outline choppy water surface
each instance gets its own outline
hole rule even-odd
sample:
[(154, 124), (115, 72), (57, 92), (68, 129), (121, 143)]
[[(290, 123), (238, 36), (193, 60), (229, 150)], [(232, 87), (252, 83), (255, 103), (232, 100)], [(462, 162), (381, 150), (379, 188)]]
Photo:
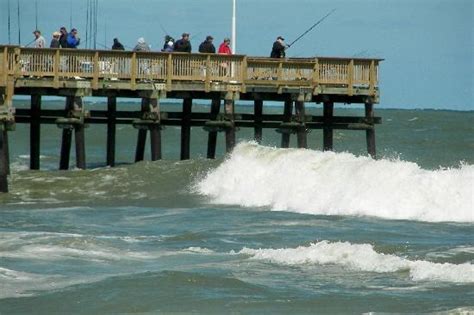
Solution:
[[(192, 149), (195, 160), (179, 162), (173, 159), (180, 152), (176, 145), (180, 130), (169, 128), (164, 131), (164, 153), (168, 160), (121, 165), (115, 168), (102, 167), (103, 142), (100, 128), (89, 129), (88, 148), (89, 171), (56, 172), (58, 133), (53, 129), (43, 138), (42, 165), (47, 171), (28, 171), (27, 129), (21, 126), (12, 137), (12, 159), (11, 194), (0, 196), (0, 313), (97, 313), (159, 313), (182, 312), (215, 313), (285, 313), (452, 312), (465, 313), (474, 312), (474, 214), (473, 113), (379, 110), (386, 123), (378, 129), (377, 139), (380, 159), (376, 161), (350, 153), (273, 148), (280, 138), (267, 130), (266, 147), (243, 141), (226, 159), (210, 161), (197, 157), (205, 152), (203, 132), (195, 130)], [(336, 132), (337, 151), (363, 152), (365, 134)], [(118, 147), (119, 161), (128, 162), (133, 156), (135, 131), (123, 126)], [(317, 150), (322, 137), (315, 131), (308, 142)], [(242, 130), (238, 136), (249, 139), (252, 131)], [(464, 130), (464, 138), (459, 137), (459, 129)]]

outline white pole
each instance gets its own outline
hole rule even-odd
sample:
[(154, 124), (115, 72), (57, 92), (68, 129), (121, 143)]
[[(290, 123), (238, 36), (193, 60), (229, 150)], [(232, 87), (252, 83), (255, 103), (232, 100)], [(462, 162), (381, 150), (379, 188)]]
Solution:
[(232, 50), (235, 55), (236, 51), (236, 0), (233, 0), (233, 6), (232, 25), (232, 29), (231, 46)]

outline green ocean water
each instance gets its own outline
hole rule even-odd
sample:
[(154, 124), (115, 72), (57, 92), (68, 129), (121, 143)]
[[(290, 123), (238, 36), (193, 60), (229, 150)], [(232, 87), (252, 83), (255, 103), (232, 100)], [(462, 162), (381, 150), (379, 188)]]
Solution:
[[(375, 112), (384, 122), (376, 128), (377, 162), (366, 157), (365, 132), (335, 130), (335, 152), (322, 152), (322, 131), (311, 131), (308, 140), (310, 150), (278, 149), (280, 135), (273, 130), (264, 130), (262, 146), (251, 142), (253, 130), (242, 128), (237, 134), (239, 144), (231, 155), (224, 156), (223, 134), (218, 137), (218, 160), (205, 160), (207, 135), (201, 128), (192, 128), (191, 161), (179, 161), (180, 128), (168, 127), (163, 131), (163, 161), (133, 163), (137, 131), (130, 126), (119, 126), (117, 138), (117, 168), (105, 167), (105, 127), (93, 125), (86, 130), (87, 170), (57, 171), (61, 131), (54, 125), (42, 127), (41, 171), (29, 171), (29, 127), (21, 124), (10, 135), (11, 162), (10, 193), (0, 196), (0, 314), (53, 314), (181, 313), (224, 314), (407, 313), (474, 313), (474, 216), (474, 112), (380, 109)], [(335, 109), (335, 115), (363, 115), (363, 110), (344, 107)], [(208, 104), (194, 104), (193, 111), (209, 111)], [(180, 110), (178, 104), (164, 104), (163, 110)], [(265, 113), (279, 113), (282, 107), (265, 107)], [(58, 108), (58, 102), (44, 102), (44, 108)], [(119, 108), (139, 108), (137, 103), (124, 103)], [(104, 103), (86, 104), (89, 108), (106, 108)], [(238, 112), (252, 111), (250, 106), (238, 106)], [(310, 113), (321, 113), (321, 107), (309, 108)], [(28, 106), (20, 100), (16, 107)]]

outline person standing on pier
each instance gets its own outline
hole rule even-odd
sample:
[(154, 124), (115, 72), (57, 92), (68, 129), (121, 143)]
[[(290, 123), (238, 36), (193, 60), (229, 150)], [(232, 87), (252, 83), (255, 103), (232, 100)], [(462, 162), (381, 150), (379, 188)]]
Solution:
[(284, 39), (282, 36), (278, 36), (276, 41), (274, 42), (270, 56), (272, 58), (285, 58), (286, 54), (285, 55), (285, 50), (286, 50), (288, 46), (285, 44)]
[(216, 53), (216, 49), (213, 43), (213, 37), (209, 35), (209, 36), (206, 37), (205, 41), (202, 42), (199, 47), (199, 52), (202, 53)]
[(45, 40), (43, 36), (42, 36), (40, 31), (39, 30), (35, 30), (33, 33), (35, 37), (34, 46), (36, 48), (45, 48), (46, 46)]
[(114, 38), (113, 41), (113, 45), (111, 49), (114, 50), (123, 50), (121, 51), (125, 50), (124, 46), (119, 42), (118, 38)]
[(232, 54), (232, 49), (231, 51), (230, 44), (231, 40), (228, 38), (224, 38), (224, 40), (220, 45), (218, 51), (219, 54), (223, 54), (230, 55)]
[(134, 51), (138, 52), (139, 51), (144, 51), (149, 52), (150, 50), (150, 46), (148, 45), (143, 37), (140, 37), (137, 41), (137, 43), (133, 50)]
[(167, 35), (166, 34), (164, 41), (164, 45), (162, 50), (160, 51), (165, 52), (173, 52), (174, 50), (174, 40), (171, 36)]
[(67, 40), (68, 34), (67, 29), (65, 27), (61, 27), (60, 30), (60, 36), (59, 41), (61, 49), (62, 48), (68, 48), (67, 44)]
[(60, 48), (60, 39), (61, 33), (56, 31), (52, 34), (53, 37), (50, 43), (50, 48)]
[(76, 47), (80, 45), (80, 39), (78, 35), (78, 32), (76, 28), (73, 28), (69, 34), (67, 38), (67, 48), (74, 48), (72, 49), (78, 48)]
[(189, 38), (190, 34), (188, 33), (183, 33), (182, 36), (182, 38), (176, 41), (174, 45), (174, 51), (177, 52), (184, 52), (191, 53), (192, 49), (191, 42), (190, 44)]

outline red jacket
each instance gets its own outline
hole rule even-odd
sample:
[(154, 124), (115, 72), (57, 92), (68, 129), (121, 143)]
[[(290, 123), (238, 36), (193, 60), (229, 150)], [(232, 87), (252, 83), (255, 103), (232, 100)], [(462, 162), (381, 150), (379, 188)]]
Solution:
[(224, 54), (231, 55), (232, 53), (232, 52), (229, 46), (224, 42), (220, 44), (218, 51), (219, 54)]

